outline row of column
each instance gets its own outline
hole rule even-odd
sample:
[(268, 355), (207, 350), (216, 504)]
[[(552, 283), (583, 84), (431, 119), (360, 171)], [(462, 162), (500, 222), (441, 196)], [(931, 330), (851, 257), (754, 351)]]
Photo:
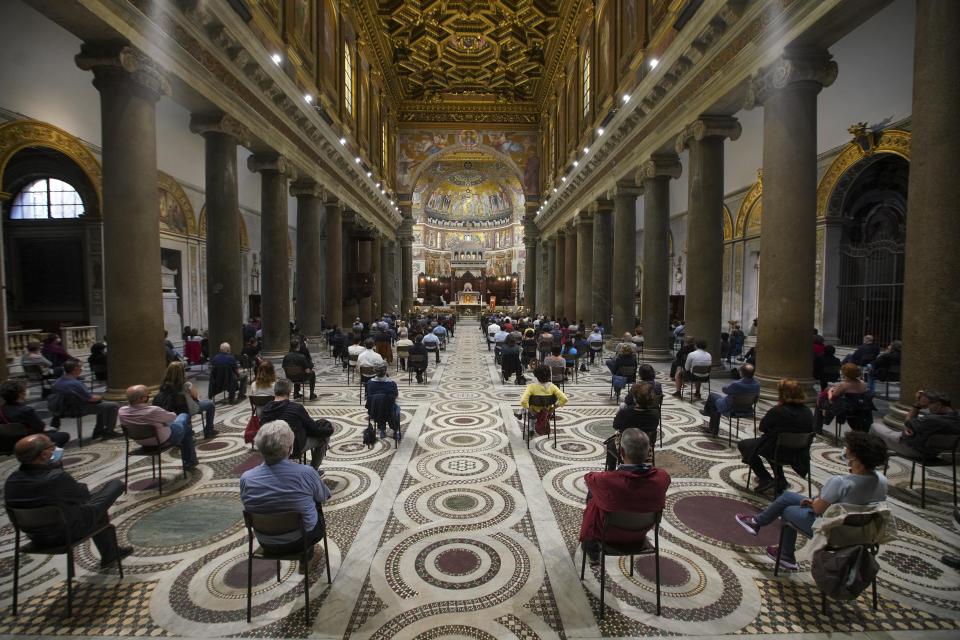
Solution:
[[(677, 138), (674, 152), (653, 154), (639, 169), (635, 180), (625, 180), (542, 243), (548, 260), (547, 281), (538, 309), (555, 317), (612, 323), (615, 334), (633, 329), (636, 261), (636, 197), (644, 196), (642, 304), (641, 320), (646, 341), (646, 357), (669, 359), (669, 180), (681, 176), (677, 153), (689, 149), (686, 316), (688, 334), (707, 340), (709, 351), (718, 359), (722, 324), (723, 222), (723, 140), (737, 140), (741, 126), (731, 117), (705, 114), (685, 128)], [(817, 146), (817, 94), (836, 79), (837, 65), (823, 49), (792, 47), (776, 62), (751, 78), (745, 107), (763, 106), (764, 231), (762, 235), (757, 352), (758, 376), (767, 395), (774, 397), (779, 378), (794, 378), (812, 387), (811, 333), (815, 302)], [(913, 107), (913, 132), (904, 287), (904, 329), (901, 403), (888, 420), (900, 420), (918, 388), (937, 386), (960, 397), (960, 334), (937, 318), (960, 317), (960, 297), (943, 295), (960, 277), (960, 228), (949, 216), (960, 196), (960, 182), (948, 175), (953, 150), (960, 144), (960, 135), (951, 122), (960, 106), (960, 67), (949, 62), (960, 57), (960, 46), (950, 30), (960, 23), (960, 4), (918, 0)], [(613, 199), (612, 254), (609, 235), (609, 199)]]
[[(171, 91), (167, 79), (148, 56), (124, 43), (85, 44), (75, 61), (80, 68), (92, 71), (101, 97), (103, 176), (104, 288), (106, 308), (106, 333), (110, 341), (111, 364), (108, 396), (121, 398), (126, 387), (135, 384), (158, 385), (164, 371), (162, 294), (156, 268), (160, 263), (159, 212), (157, 190), (156, 102)], [(277, 153), (256, 153), (248, 158), (248, 170), (261, 174), (261, 314), (264, 352), (268, 355), (284, 354), (289, 348), (290, 302), (287, 201), (288, 193), (297, 199), (296, 317), (304, 334), (314, 336), (321, 334), (321, 309), (325, 309), (329, 324), (344, 324), (344, 238), (351, 238), (352, 228), (344, 229), (344, 207), (311, 178), (299, 176), (290, 160)], [(207, 218), (207, 262), (208, 326), (211, 351), (225, 341), (238, 353), (242, 345), (243, 299), (242, 300), (237, 145), (248, 144), (252, 136), (239, 122), (224, 114), (195, 114), (189, 128), (205, 140), (205, 187)], [(366, 321), (396, 304), (395, 244), (377, 234), (362, 241), (356, 249), (363, 269), (375, 275), (372, 294), (363, 300)]]

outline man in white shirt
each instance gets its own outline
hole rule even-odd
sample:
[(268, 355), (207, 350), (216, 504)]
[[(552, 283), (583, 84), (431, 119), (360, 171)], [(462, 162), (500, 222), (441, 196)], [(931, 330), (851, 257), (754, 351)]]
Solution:
[[(399, 353), (401, 347), (405, 347), (409, 352), (409, 348), (413, 346), (413, 341), (409, 339), (407, 328), (401, 328), (399, 331), (399, 337), (395, 344)], [(406, 371), (406, 358), (403, 356), (400, 360), (400, 365), (402, 370)]]
[[(587, 339), (588, 344), (592, 345), (597, 342), (603, 342), (603, 337), (598, 328), (597, 325), (593, 325), (592, 330)], [(596, 354), (591, 345), (590, 354), (590, 364), (593, 364), (595, 359)], [(601, 352), (602, 354), (602, 347)]]
[(675, 380), (676, 388), (675, 396), (680, 397), (682, 396), (684, 381), (689, 381), (695, 385), (694, 399), (701, 399), (700, 390), (701, 384), (700, 380), (692, 375), (692, 371), (694, 366), (712, 365), (712, 355), (706, 351), (707, 341), (700, 339), (695, 343), (696, 349), (692, 352), (688, 354), (684, 365), (682, 369), (678, 369)]
[(491, 319), (491, 320), (487, 327), (487, 333), (490, 340), (494, 340), (494, 335), (500, 330), (500, 326), (495, 319)]
[(375, 342), (372, 338), (368, 338), (364, 343), (364, 349), (358, 354), (357, 363), (358, 368), (364, 366), (377, 368), (386, 364), (384, 359), (375, 349)]
[(423, 347), (430, 351), (435, 352), (435, 361), (438, 365), (440, 362), (440, 352), (439, 354), (440, 341), (439, 337), (435, 334), (431, 332), (427, 332), (423, 337), (421, 343)]
[(360, 339), (359, 334), (354, 334), (351, 338), (351, 345), (347, 348), (348, 355), (352, 357), (356, 355), (359, 360), (359, 355), (364, 351), (364, 347), (360, 343)]

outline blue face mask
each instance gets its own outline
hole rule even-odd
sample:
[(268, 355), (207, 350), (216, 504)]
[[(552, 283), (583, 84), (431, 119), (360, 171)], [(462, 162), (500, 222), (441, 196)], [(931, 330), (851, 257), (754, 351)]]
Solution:
[(57, 463), (61, 461), (64, 451), (61, 447), (56, 447), (51, 457), (51, 461)]

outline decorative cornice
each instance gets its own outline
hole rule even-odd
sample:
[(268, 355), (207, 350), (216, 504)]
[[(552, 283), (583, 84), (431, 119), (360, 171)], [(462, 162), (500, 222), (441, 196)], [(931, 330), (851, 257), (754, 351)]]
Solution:
[(740, 137), (742, 129), (738, 119), (728, 116), (715, 116), (705, 115), (684, 128), (677, 138), (675, 147), (677, 153), (681, 153), (684, 149), (688, 147), (690, 140), (701, 141), (709, 137), (729, 138), (733, 142)]
[(289, 191), (292, 197), (301, 198), (299, 197), (315, 198), (323, 200), (325, 191), (324, 188), (315, 181), (309, 178), (301, 178), (291, 183)]
[(149, 92), (155, 101), (171, 93), (171, 86), (165, 75), (150, 57), (127, 43), (123, 42), (110, 42), (106, 43), (84, 43), (79, 54), (75, 56), (75, 62), (80, 69), (94, 72), (94, 84), (99, 91), (107, 83), (120, 80), (131, 80)]
[(190, 120), (190, 131), (196, 134), (203, 135), (210, 133), (219, 133), (229, 135), (235, 138), (240, 145), (249, 146), (253, 137), (252, 132), (234, 117), (221, 113), (215, 114), (192, 114)]
[(278, 173), (291, 180), (296, 179), (297, 175), (296, 169), (290, 161), (282, 155), (271, 153), (255, 154), (248, 157), (247, 162), (248, 169), (252, 172), (257, 173), (267, 173), (271, 172)]
[(793, 48), (786, 50), (780, 59), (752, 76), (748, 83), (744, 107), (750, 109), (763, 104), (770, 96), (791, 85), (804, 84), (810, 85), (818, 92), (824, 87), (828, 87), (835, 81), (838, 71), (838, 66), (829, 53), (823, 49)]

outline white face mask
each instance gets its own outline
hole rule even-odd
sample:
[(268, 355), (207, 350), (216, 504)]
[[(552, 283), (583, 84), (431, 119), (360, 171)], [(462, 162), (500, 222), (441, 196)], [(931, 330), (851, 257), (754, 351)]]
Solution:
[(51, 457), (51, 461), (56, 463), (61, 461), (64, 451), (64, 449), (60, 447), (56, 447), (53, 452)]

